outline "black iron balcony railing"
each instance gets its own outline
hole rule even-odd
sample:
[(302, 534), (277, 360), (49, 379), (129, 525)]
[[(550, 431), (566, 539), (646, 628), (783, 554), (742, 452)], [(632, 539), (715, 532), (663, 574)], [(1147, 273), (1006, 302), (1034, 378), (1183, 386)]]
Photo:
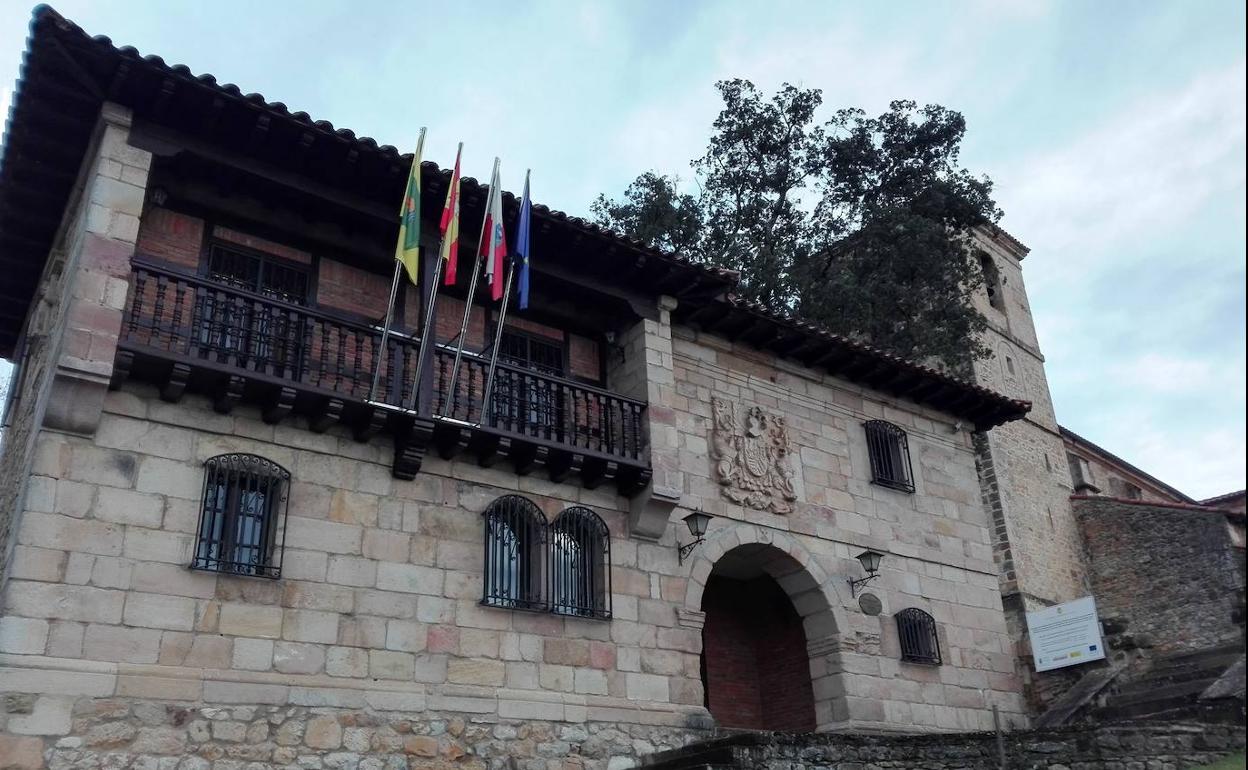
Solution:
[[(535, 463), (549, 465), (553, 476), (580, 471), (587, 481), (615, 479), (622, 485), (643, 484), (648, 475), (648, 454), (641, 425), (646, 403), (595, 387), (499, 362), (489, 410), (482, 405), (489, 360), (466, 351), (454, 394), (448, 392), (455, 351), (439, 345), (425, 369), (426, 391), (414, 400), (412, 391), (419, 347), (412, 337), (391, 333), (383, 354), (379, 328), (135, 259), (130, 296), (120, 335), (117, 381), (133, 373), (164, 378), (164, 397), (176, 400), (188, 386), (214, 395), (219, 410), (226, 411), (239, 399), (254, 397), (272, 405), (265, 419), (299, 411), (307, 413), (313, 426), (323, 430), (335, 421), (356, 422), (359, 438), (385, 428), (401, 433), (413, 419), (432, 421), (437, 445), (446, 457), (460, 450), (477, 451), (483, 462), (501, 452), (513, 458), (522, 473)], [(368, 400), (374, 365), (379, 360), (382, 375), (372, 404)]]

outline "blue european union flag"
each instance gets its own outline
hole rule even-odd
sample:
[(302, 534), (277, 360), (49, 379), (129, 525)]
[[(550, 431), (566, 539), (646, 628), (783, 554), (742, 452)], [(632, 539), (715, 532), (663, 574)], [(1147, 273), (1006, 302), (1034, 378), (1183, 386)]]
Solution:
[(518, 309), (527, 309), (529, 302), (530, 274), (530, 252), (531, 206), (529, 175), (527, 171), (519, 215), (519, 223), (517, 229), (516, 241), (512, 252), (518, 274)]

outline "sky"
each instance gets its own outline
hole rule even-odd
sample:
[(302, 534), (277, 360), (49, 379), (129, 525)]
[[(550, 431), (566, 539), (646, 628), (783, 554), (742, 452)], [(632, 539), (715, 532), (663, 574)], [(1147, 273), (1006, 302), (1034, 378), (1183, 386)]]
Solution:
[[(964, 165), (993, 178), (1005, 228), (1031, 248), (1024, 272), (1060, 423), (1198, 499), (1245, 487), (1245, 14), (1242, 0), (1177, 0), (889, 2), (647, 2), (368, 2), (66, 0), (53, 6), (88, 31), (205, 73), (409, 152), (421, 125), (430, 128), (424, 158), (450, 166), (457, 141), (465, 141), (464, 174), (488, 179), (492, 159), (501, 156), (504, 187), (519, 190), (524, 169), (532, 168), (535, 200), (583, 216), (598, 193), (618, 195), (637, 174), (650, 169), (692, 177), (688, 162), (702, 153), (720, 103), (713, 83), (722, 78), (747, 77), (769, 93), (785, 82), (823, 90), (825, 111), (853, 105), (878, 114), (897, 98), (945, 105), (967, 116)], [(0, 106), (5, 112), (23, 48), (32, 5), (0, 0)]]

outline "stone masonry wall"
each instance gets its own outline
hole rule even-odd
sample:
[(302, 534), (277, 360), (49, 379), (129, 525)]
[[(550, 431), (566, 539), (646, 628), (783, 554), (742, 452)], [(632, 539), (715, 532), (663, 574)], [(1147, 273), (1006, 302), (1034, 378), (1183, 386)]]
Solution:
[[(532, 746), (618, 730), (583, 764), (596, 769), (687, 740), (709, 727), (700, 672), (703, 591), (717, 560), (742, 545), (786, 593), (803, 622), (818, 728), (935, 731), (986, 729), (995, 707), (1014, 726), (1025, 722), (969, 434), (940, 413), (895, 400), (669, 322), (675, 299), (663, 297), (655, 314), (621, 336), (626, 360), (612, 363), (611, 386), (645, 396), (655, 476), (640, 502), (511, 470), (429, 457), (414, 482), (393, 479), (389, 441), (355, 442), (344, 425), (316, 435), (299, 420), (267, 425), (253, 405), (220, 415), (199, 395), (166, 404), (152, 387), (133, 381), (107, 394), (93, 431), (38, 431), (0, 628), (0, 690), (17, 708), (4, 729), (13, 741), (38, 736), (44, 750), (86, 750), (88, 726), (75, 717), (114, 707), (140, 722), (165, 712), (188, 726), (221, 708), (328, 709), (341, 728), (409, 723), (415, 736), (463, 720), (463, 757), (427, 757), (456, 767), (486, 756), (492, 739), (522, 745), (521, 724), (549, 725)], [(611, 534), (612, 620), (604, 621), (482, 607), (482, 511), (494, 498), (517, 491), (552, 517), (570, 505), (587, 505), (603, 517)], [(282, 577), (274, 581), (187, 570), (199, 516), (206, 458), (227, 452), (255, 452), (292, 471)], [(727, 500), (708, 454), (714, 397), (785, 419), (795, 500), (785, 515), (760, 511)], [(872, 485), (863, 420), (885, 418), (908, 432), (916, 492), (910, 494)], [(901, 663), (894, 611), (920, 607), (937, 619), (944, 663), (938, 667)], [(870, 586), (885, 608), (879, 617), (862, 614), (846, 580), (862, 574), (854, 555), (865, 547), (886, 552), (880, 578)], [(681, 562), (676, 547), (688, 537), (679, 519), (695, 507), (715, 514), (706, 542)], [(541, 755), (519, 766), (491, 753), (490, 767), (564, 767)], [(121, 740), (122, 754), (159, 753)], [(313, 715), (294, 710), (269, 728)], [(371, 747), (369, 762), (390, 751)]]
[[(806, 549), (817, 568), (818, 593), (813, 596), (791, 588), (788, 593), (805, 621), (819, 728), (936, 729), (981, 729), (990, 724), (992, 703), (1017, 722), (1024, 722), (1012, 647), (1001, 606), (986, 514), (981, 503), (970, 435), (943, 414), (881, 396), (737, 344), (684, 327), (672, 327), (675, 392), (669, 403), (676, 427), (678, 465), (683, 485), (680, 513), (695, 507), (714, 514), (708, 534), (710, 546), (693, 552), (690, 580), (698, 598), (718, 556), (746, 540), (734, 535), (745, 524), (785, 534)], [(781, 515), (755, 510), (728, 500), (714, 475), (709, 442), (714, 396), (736, 401), (741, 418), (751, 405), (784, 418), (793, 451), (791, 458), (797, 497), (793, 512)], [(863, 421), (886, 418), (908, 432), (916, 489), (912, 495), (872, 484)], [(913, 606), (931, 613), (947, 635), (946, 665), (936, 668), (901, 663), (893, 612)], [(866, 547), (885, 552), (880, 578), (870, 589), (882, 599), (885, 611), (877, 617), (861, 613), (846, 581), (863, 573), (854, 556)], [(686, 614), (701, 609), (687, 602)]]
[(1052, 400), (1022, 270), (1023, 252), (1012, 239), (978, 233), (977, 244), (991, 258), (999, 276), (1000, 303), (994, 307), (982, 291), (974, 303), (990, 325), (983, 340), (993, 354), (975, 364), (976, 383), (1009, 396), (1030, 401), (1033, 407), (1024, 419), (1003, 425), (975, 438), (983, 504), (992, 520), (994, 553), (1007, 622), (1018, 656), (1017, 666), (1033, 705), (1046, 701), (1045, 688), (1032, 669), (1025, 617), (1026, 612), (1087, 595), (1090, 591), (1082, 537), (1070, 501), (1072, 487), (1063, 442)]
[(0, 593), (8, 579), (14, 539), (39, 426), (48, 418), (68, 429), (90, 428), (111, 369), (126, 295), (129, 260), (134, 247), (151, 155), (127, 146), (130, 113), (113, 105), (105, 104), (93, 136), (26, 321), (23, 357), (15, 372), (13, 413), (6, 416), (9, 425), (0, 458)]
[(998, 239), (980, 237), (977, 242), (992, 258), (1000, 275), (1003, 307), (993, 307), (984, 295), (976, 298), (976, 306), (990, 323), (985, 342), (994, 354), (976, 363), (976, 382), (1006, 395), (1033, 402), (1027, 418), (1000, 426), (987, 433), (986, 442), (996, 480), (996, 512), (1004, 525), (995, 535), (998, 566), (1003, 567), (1001, 587), (1008, 604), (1021, 612), (1087, 595), (1085, 559), (1078, 528), (1069, 500), (1072, 491), (1063, 441), (1060, 434), (1030, 308), (1019, 253)]
[(1151, 654), (1190, 651), (1243, 642), (1242, 612), (1244, 587), (1240, 565), (1244, 553), (1232, 545), (1226, 513), (1088, 497), (1075, 499), (1075, 508), (1088, 548), (1098, 612), (1109, 633), (1106, 640), (1111, 648), (1145, 649)]
[(664, 750), (706, 733), (665, 729), (641, 725), (575, 724), (474, 715), (467, 719), (439, 712), (393, 708), (331, 708), (318, 705), (236, 705), (208, 707), (192, 703), (121, 698), (87, 698), (9, 695), (0, 704), (0, 766), (25, 770), (95, 767), (194, 770), (277, 767), (358, 770), (481, 770), (488, 768), (533, 768), (537, 770), (579, 770), (589, 765), (605, 766), (615, 756), (617, 766), (632, 766), (621, 759)]
[[(700, 754), (714, 766), (756, 770), (791, 770), (796, 767), (823, 770), (860, 770), (864, 767), (884, 769), (921, 767), (930, 770), (995, 770), (1006, 767), (1016, 770), (1144, 770), (1175, 770), (1204, 766), (1244, 748), (1245, 738), (1243, 725), (1126, 723), (1120, 724), (1004, 734), (999, 743), (994, 733), (929, 736), (812, 735), (804, 736), (761, 734), (728, 738), (705, 745)], [(692, 747), (651, 756), (642, 767), (657, 770), (695, 766), (679, 764), (680, 758), (696, 750)]]

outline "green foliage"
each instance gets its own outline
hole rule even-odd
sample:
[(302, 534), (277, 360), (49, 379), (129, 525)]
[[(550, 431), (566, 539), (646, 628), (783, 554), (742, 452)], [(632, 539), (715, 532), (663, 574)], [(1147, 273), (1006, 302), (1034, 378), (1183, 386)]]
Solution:
[(626, 190), (622, 201), (612, 201), (600, 194), (592, 206), (592, 211), (599, 223), (610, 223), (611, 227), (651, 246), (680, 253), (696, 250), (702, 227), (702, 209), (695, 197), (677, 192), (680, 179), (650, 171), (639, 176)]
[(973, 360), (989, 353), (977, 339), (987, 325), (970, 301), (983, 284), (978, 252), (967, 234), (1000, 219), (989, 179), (972, 175), (958, 163), (966, 123), (960, 113), (933, 104), (920, 109), (912, 101), (894, 101), (885, 114), (870, 118), (860, 109), (841, 109), (822, 125), (815, 122), (822, 92), (786, 85), (768, 100), (747, 80), (718, 82), (725, 107), (714, 122), (706, 154), (692, 163), (701, 189), (697, 196), (679, 192), (677, 179), (652, 172), (639, 176), (619, 203), (600, 195), (593, 209), (599, 222), (645, 242), (741, 273), (741, 294), (782, 312), (794, 312), (838, 332), (859, 337), (913, 360), (933, 359), (966, 375)]
[(811, 237), (809, 215), (800, 209), (800, 191), (820, 170), (824, 130), (811, 124), (822, 99), (817, 90), (803, 90), (787, 85), (767, 102), (749, 81), (737, 79), (716, 84), (726, 105), (713, 124), (713, 133), (706, 154), (692, 164), (702, 180), (705, 221), (699, 256), (710, 264), (741, 271), (743, 294), (776, 309), (788, 305), (793, 294), (793, 267), (803, 259)]

